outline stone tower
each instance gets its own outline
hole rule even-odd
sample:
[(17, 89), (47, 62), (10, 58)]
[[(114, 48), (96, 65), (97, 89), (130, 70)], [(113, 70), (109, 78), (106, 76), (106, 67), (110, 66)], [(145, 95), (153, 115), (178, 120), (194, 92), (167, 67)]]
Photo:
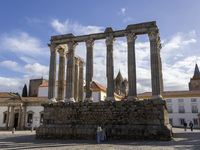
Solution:
[(31, 79), (29, 82), (29, 97), (37, 97), (38, 91), (38, 89), (39, 85), (43, 84), (43, 83), (48, 81), (42, 77), (43, 78), (37, 79)]
[(199, 69), (197, 64), (196, 64), (194, 72), (193, 78), (190, 79), (189, 86), (189, 88), (190, 92), (192, 90), (200, 90), (200, 74)]
[(128, 93), (128, 83), (127, 79), (123, 79), (123, 78), (120, 71), (119, 71), (117, 76), (114, 80), (115, 93), (116, 93), (121, 96), (124, 97), (126, 97)]

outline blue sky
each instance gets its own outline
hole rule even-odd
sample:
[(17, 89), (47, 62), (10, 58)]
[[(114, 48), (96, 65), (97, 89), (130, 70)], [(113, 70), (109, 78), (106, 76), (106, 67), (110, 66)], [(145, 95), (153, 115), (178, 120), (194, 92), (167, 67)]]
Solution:
[[(189, 81), (193, 74), (195, 63), (200, 64), (200, 55), (199, 51), (200, 45), (200, 20), (199, 16), (200, 12), (200, 0), (194, 0), (190, 1), (186, 0), (170, 0), (166, 1), (154, 0), (117, 0), (100, 0), (102, 1), (87, 0), (83, 1), (79, 0), (68, 1), (64, 0), (54, 1), (50, 0), (34, 1), (21, 0), (19, 1), (11, 0), (9, 1), (2, 1), (0, 7), (0, 86), (0, 92), (17, 92), (21, 93), (24, 83), (28, 84), (29, 80), (43, 77), (48, 79), (49, 54), (50, 52), (47, 43), (50, 43), (51, 36), (55, 35), (72, 33), (75, 35), (80, 35), (98, 32), (104, 32), (106, 27), (111, 27), (115, 30), (123, 30), (130, 24), (152, 21), (156, 21), (159, 29), (162, 45), (161, 55), (162, 59), (164, 86), (164, 90), (187, 90)], [(151, 91), (149, 55), (149, 40), (147, 35), (137, 36), (136, 43), (137, 87), (138, 93), (147, 91)], [(106, 86), (105, 62), (106, 54), (105, 40), (95, 41), (94, 50), (94, 80), (102, 85)], [(114, 62), (115, 66), (114, 71), (116, 75), (120, 69), (123, 76), (127, 78), (127, 49), (126, 38), (117, 38), (114, 44)], [(85, 43), (79, 43), (75, 53), (80, 56), (85, 60), (86, 56), (85, 51)]]

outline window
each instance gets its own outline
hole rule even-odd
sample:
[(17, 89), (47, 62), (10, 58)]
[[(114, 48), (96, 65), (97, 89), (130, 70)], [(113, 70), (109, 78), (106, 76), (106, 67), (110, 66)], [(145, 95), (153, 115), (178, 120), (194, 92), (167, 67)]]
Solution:
[(172, 106), (168, 106), (168, 113), (173, 113)]
[(192, 105), (192, 113), (198, 113), (198, 109), (197, 105)]
[(192, 97), (191, 102), (197, 102), (197, 99), (193, 98)]
[(171, 103), (173, 101), (170, 99), (166, 99), (167, 104), (168, 103)]
[(183, 118), (180, 119), (180, 124), (183, 125), (185, 121), (185, 119)]
[(194, 119), (193, 120), (194, 125), (198, 125), (198, 119), (196, 118)]
[(179, 113), (185, 113), (185, 111), (184, 106), (179, 106)]
[(171, 125), (172, 127), (173, 125), (173, 119), (171, 118), (169, 118), (169, 122)]
[(4, 113), (3, 123), (6, 123), (7, 117), (7, 113)]
[(30, 113), (28, 114), (27, 123), (32, 123), (33, 119), (33, 114)]
[(178, 99), (178, 102), (184, 102), (184, 100), (182, 99)]

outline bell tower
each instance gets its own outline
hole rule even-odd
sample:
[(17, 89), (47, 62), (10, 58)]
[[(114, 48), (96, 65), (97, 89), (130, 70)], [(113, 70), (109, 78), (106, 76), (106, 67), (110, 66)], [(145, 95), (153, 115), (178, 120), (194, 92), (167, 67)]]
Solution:
[(193, 78), (190, 79), (189, 86), (189, 91), (196, 90), (200, 90), (200, 74), (199, 69), (197, 64), (196, 64), (194, 72)]

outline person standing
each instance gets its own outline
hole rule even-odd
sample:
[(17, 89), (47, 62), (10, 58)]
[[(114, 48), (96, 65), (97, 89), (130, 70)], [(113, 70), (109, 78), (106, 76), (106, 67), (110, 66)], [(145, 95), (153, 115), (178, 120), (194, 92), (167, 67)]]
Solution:
[(191, 120), (189, 124), (191, 131), (193, 131), (193, 124)]
[(105, 142), (106, 138), (105, 130), (105, 126), (102, 126), (101, 141), (104, 142)]
[(186, 132), (187, 128), (187, 124), (185, 120), (184, 122), (184, 129)]
[(108, 141), (108, 128), (107, 124), (104, 124), (105, 132), (105, 138), (106, 136), (105, 141)]
[(101, 134), (102, 130), (101, 125), (100, 123), (97, 128), (97, 143), (100, 143), (101, 141)]

